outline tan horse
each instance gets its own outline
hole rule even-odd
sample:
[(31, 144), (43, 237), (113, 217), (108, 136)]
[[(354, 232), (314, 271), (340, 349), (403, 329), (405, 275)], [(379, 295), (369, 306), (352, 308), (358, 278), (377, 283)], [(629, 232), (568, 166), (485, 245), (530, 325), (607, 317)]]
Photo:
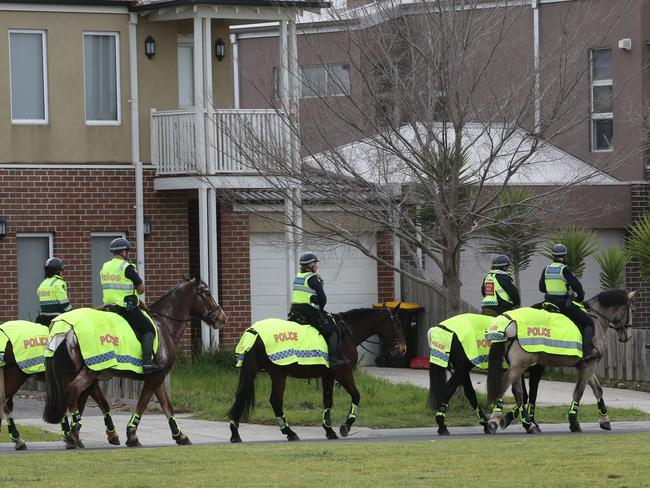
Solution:
[[(611, 429), (604, 400), (602, 388), (595, 374), (597, 361), (584, 362), (578, 356), (567, 356), (542, 353), (531, 353), (524, 351), (517, 339), (517, 325), (513, 320), (506, 329), (507, 341), (493, 343), (490, 350), (488, 372), (488, 403), (497, 403), (488, 425), (487, 433), (495, 433), (498, 427), (503, 425), (504, 415), (502, 409), (503, 397), (509, 386), (513, 385), (516, 402), (522, 402), (522, 393), (520, 388), (522, 372), (534, 364), (557, 367), (575, 367), (579, 373), (568, 417), (572, 433), (581, 431), (577, 416), (579, 404), (587, 384), (590, 385), (597, 400), (600, 414), (600, 427), (606, 430)], [(585, 303), (587, 312), (594, 319), (595, 327), (594, 346), (604, 355), (607, 345), (605, 335), (608, 328), (612, 328), (617, 332), (618, 340), (623, 343), (628, 342), (631, 337), (629, 329), (632, 323), (633, 303), (636, 291), (628, 293), (624, 290), (610, 290), (598, 294)], [(510, 365), (504, 375), (501, 367), (504, 356)]]
[(80, 400), (93, 384), (100, 373), (140, 380), (144, 382), (136, 407), (127, 426), (127, 446), (132, 447), (141, 446), (137, 436), (137, 428), (141, 417), (154, 393), (168, 418), (172, 436), (178, 445), (192, 444), (178, 426), (164, 381), (176, 361), (176, 348), (187, 326), (193, 318), (202, 320), (216, 328), (222, 328), (227, 323), (227, 316), (212, 296), (207, 285), (197, 277), (182, 283), (164, 295), (149, 307), (159, 328), (159, 348), (156, 354), (157, 361), (165, 368), (156, 374), (146, 375), (112, 369), (107, 369), (100, 372), (94, 371), (85, 366), (74, 330), (67, 332), (64, 340), (57, 348), (52, 358), (46, 358), (47, 397), (43, 419), (49, 423), (58, 423), (65, 414), (66, 409), (72, 414), (73, 420), (70, 431), (66, 437), (66, 447), (73, 448), (84, 447), (78, 438), (81, 425)]

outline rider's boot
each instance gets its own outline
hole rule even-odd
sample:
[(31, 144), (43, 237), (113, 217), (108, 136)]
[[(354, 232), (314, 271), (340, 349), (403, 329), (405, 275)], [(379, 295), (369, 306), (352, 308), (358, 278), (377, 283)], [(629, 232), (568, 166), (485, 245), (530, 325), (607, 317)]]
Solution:
[(329, 361), (331, 369), (335, 369), (343, 367), (349, 364), (348, 360), (340, 355), (340, 341), (338, 332), (336, 330), (332, 330), (325, 338), (328, 346), (329, 354)]
[(154, 334), (149, 332), (142, 335), (142, 346), (143, 362), (142, 367), (144, 375), (149, 374), (156, 373), (163, 370), (165, 368), (163, 366), (153, 361), (153, 348)]
[(602, 357), (600, 351), (593, 346), (594, 329), (593, 326), (585, 327), (583, 331), (583, 350), (584, 352), (583, 361), (587, 362), (599, 359)]

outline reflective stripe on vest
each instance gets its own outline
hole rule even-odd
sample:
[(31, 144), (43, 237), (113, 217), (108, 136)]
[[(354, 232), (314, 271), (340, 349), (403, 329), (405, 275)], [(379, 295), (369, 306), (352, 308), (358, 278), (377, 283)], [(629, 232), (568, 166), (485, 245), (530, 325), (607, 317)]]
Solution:
[(125, 271), (128, 265), (133, 265), (128, 260), (114, 258), (104, 264), (100, 272), (100, 278), (102, 289), (103, 300), (104, 304), (114, 304), (122, 307), (126, 306), (124, 300), (127, 296), (136, 294), (135, 288), (133, 282), (125, 276)]
[(569, 292), (566, 280), (563, 274), (563, 270), (566, 268), (566, 264), (555, 262), (548, 265), (545, 269), (544, 276), (547, 295), (556, 296), (566, 296)]
[(310, 272), (306, 272), (304, 273), (298, 273), (293, 282), (292, 304), (307, 304), (317, 308), (319, 306), (312, 302), (311, 298), (316, 295), (316, 291), (308, 286), (308, 280), (313, 276), (317, 276), (316, 273)]
[(491, 270), (485, 278), (484, 283), (485, 296), (482, 301), (482, 306), (496, 306), (499, 304), (497, 296), (498, 297), (507, 302), (512, 304), (512, 300), (497, 280), (496, 275), (501, 274), (511, 276), (507, 272), (500, 270)]
[(37, 295), (39, 299), (40, 314), (46, 316), (56, 316), (71, 309), (70, 301), (67, 294), (65, 281), (60, 276), (56, 275), (44, 279), (37, 289)]

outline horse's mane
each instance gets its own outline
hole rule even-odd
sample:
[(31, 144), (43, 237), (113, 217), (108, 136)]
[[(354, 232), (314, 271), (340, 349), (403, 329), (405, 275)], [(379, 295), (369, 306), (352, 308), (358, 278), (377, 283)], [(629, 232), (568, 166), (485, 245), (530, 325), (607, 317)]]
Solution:
[(628, 303), (628, 295), (625, 290), (615, 289), (611, 289), (597, 294), (595, 298), (596, 298), (600, 306), (605, 308), (615, 306), (619, 306)]
[(184, 278), (183, 281), (177, 284), (171, 289), (167, 291), (162, 295), (155, 301), (150, 304), (149, 308), (154, 307), (158, 304), (159, 304), (163, 301), (170, 295), (176, 291), (179, 288), (193, 279), (189, 278)]
[(342, 316), (346, 319), (355, 321), (356, 320), (361, 320), (367, 317), (367, 316), (381, 309), (371, 308), (358, 308), (347, 311), (338, 314)]

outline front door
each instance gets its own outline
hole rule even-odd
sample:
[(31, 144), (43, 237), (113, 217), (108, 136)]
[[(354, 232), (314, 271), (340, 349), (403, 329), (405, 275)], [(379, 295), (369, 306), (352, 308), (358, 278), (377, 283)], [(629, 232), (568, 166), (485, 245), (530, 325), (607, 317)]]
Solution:
[(179, 108), (186, 108), (194, 106), (194, 65), (193, 60), (194, 52), (192, 36), (179, 36), (178, 41), (178, 78)]

